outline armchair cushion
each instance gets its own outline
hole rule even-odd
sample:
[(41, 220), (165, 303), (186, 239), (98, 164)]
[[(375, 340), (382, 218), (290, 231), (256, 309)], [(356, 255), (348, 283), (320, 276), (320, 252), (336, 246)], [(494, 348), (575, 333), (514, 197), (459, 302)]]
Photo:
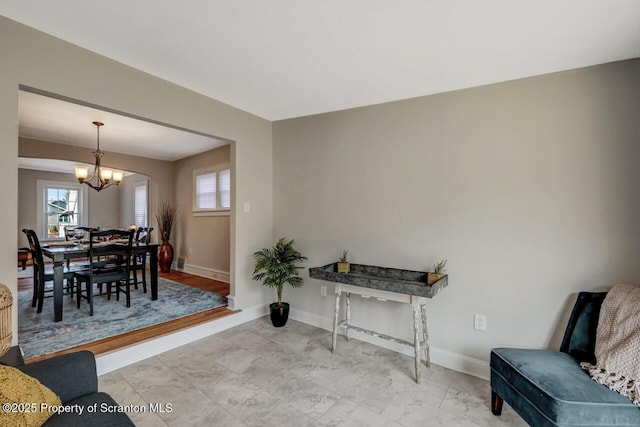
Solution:
[(503, 348), (496, 348), (491, 353), (491, 383), (492, 389), (519, 412), (528, 423), (539, 426), (573, 426), (577, 427), (596, 426), (623, 426), (628, 427), (640, 425), (640, 409), (626, 398), (593, 381), (572, 356), (561, 352), (542, 350)]
[(595, 363), (595, 344), (601, 306), (608, 292), (589, 293), (591, 292), (580, 292), (578, 296), (570, 317), (563, 339), (560, 349), (561, 352), (568, 353), (580, 362), (584, 362)]

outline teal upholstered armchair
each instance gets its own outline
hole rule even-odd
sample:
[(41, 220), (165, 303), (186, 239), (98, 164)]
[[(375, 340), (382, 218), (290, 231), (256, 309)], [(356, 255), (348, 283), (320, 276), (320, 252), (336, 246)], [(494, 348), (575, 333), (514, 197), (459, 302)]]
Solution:
[(492, 411), (496, 416), (501, 414), (503, 401), (507, 402), (528, 424), (538, 427), (555, 426), (562, 427), (566, 426), (577, 427), (597, 426), (640, 427), (640, 407), (636, 406), (627, 398), (594, 381), (578, 364), (583, 361), (595, 362), (595, 340), (600, 308), (607, 293), (596, 293), (580, 292), (574, 307), (559, 351), (501, 348), (493, 349), (491, 353), (491, 367)]

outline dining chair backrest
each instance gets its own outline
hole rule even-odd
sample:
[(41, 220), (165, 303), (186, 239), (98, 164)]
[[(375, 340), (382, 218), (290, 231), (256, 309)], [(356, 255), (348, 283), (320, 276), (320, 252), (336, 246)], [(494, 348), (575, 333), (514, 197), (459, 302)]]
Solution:
[(41, 246), (39, 240), (35, 231), (31, 229), (23, 229), (23, 231), (26, 235), (29, 242), (29, 245), (33, 260), (37, 265), (44, 265), (44, 259)]
[(128, 273), (130, 270), (130, 262), (133, 236), (134, 231), (111, 229), (113, 230), (94, 231), (90, 231), (89, 238), (89, 250), (88, 254), (90, 261), (90, 275), (96, 269), (103, 269), (115, 267), (121, 268), (125, 267)]
[(147, 244), (151, 242), (151, 232), (153, 231), (153, 227), (139, 227), (136, 231), (135, 242)]

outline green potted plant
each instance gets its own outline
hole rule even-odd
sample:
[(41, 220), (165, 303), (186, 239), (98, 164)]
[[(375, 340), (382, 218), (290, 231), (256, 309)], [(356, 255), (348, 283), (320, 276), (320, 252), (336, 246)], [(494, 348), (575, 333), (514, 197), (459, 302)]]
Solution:
[(337, 264), (337, 269), (338, 273), (349, 273), (350, 269), (350, 264), (347, 259), (348, 251), (349, 250), (344, 250), (342, 255), (339, 259), (339, 261)]
[(435, 264), (433, 268), (434, 271), (428, 273), (428, 278), (427, 282), (429, 285), (433, 284), (445, 276), (447, 259), (444, 259)]
[(262, 281), (262, 285), (276, 289), (278, 301), (270, 304), (270, 316), (273, 326), (277, 327), (281, 327), (285, 325), (288, 319), (289, 309), (289, 304), (282, 301), (282, 294), (284, 285), (288, 284), (297, 289), (303, 285), (303, 279), (298, 275), (298, 270), (304, 268), (296, 265), (296, 264), (307, 259), (301, 253), (294, 249), (294, 240), (288, 240), (284, 238), (280, 238), (276, 244), (271, 248), (265, 248), (254, 253), (255, 261), (255, 266), (252, 279)]

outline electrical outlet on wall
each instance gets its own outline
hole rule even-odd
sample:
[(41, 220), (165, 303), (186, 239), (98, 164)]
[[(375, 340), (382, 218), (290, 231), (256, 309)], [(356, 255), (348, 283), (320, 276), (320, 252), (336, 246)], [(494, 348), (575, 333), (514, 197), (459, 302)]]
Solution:
[(324, 286), (324, 285), (320, 287), (321, 296), (327, 296), (327, 286)]
[(474, 317), (474, 328), (475, 330), (486, 331), (487, 324), (487, 320), (485, 315), (481, 314), (475, 314)]

